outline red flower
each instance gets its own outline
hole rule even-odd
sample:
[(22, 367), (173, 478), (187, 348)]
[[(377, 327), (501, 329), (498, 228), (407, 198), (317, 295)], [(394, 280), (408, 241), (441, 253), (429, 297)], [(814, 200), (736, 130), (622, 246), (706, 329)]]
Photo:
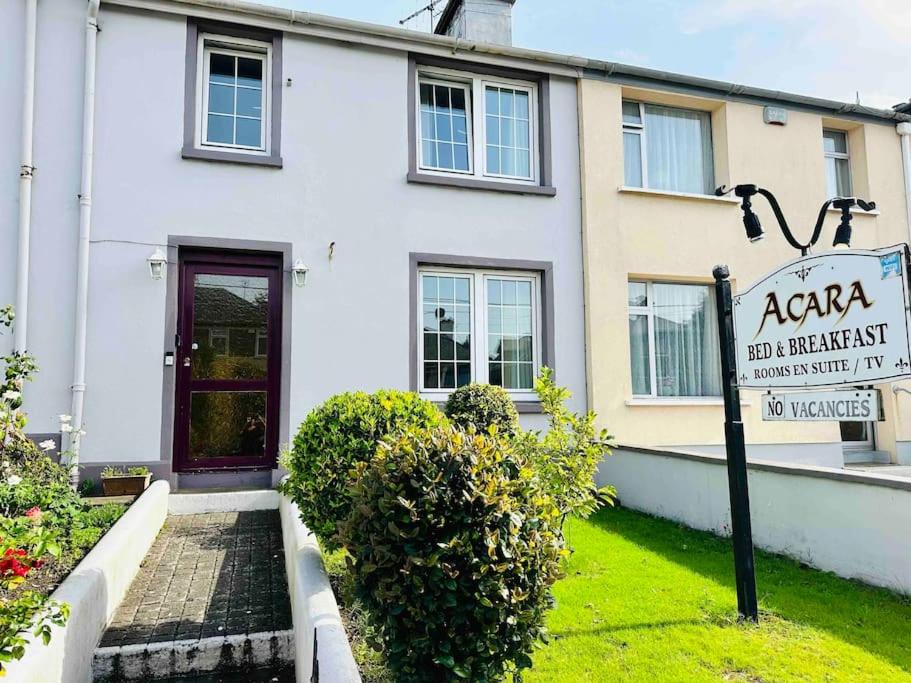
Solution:
[(43, 514), (39, 506), (34, 506), (25, 512), (25, 516), (30, 519), (34, 521), (40, 521)]
[(23, 549), (19, 549), (9, 548), (4, 554), (4, 559), (0, 561), (0, 573), (7, 575), (11, 573), (17, 576), (24, 577), (34, 566), (27, 561), (23, 562), (18, 559), (27, 557), (27, 552)]

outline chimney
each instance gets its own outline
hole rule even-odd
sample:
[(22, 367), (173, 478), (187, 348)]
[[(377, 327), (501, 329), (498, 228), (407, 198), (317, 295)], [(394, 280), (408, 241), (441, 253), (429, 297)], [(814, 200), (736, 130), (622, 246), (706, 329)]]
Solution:
[(474, 42), (512, 45), (512, 7), (516, 0), (449, 0), (440, 17), (434, 30), (436, 34), (449, 36)]

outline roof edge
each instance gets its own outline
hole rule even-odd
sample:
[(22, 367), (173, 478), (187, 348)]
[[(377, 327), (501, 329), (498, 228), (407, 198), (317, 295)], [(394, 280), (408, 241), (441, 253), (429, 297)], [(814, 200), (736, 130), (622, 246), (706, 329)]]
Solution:
[[(659, 89), (682, 89), (705, 96), (735, 100), (745, 100), (792, 106), (826, 115), (874, 121), (881, 123), (911, 122), (911, 114), (891, 109), (886, 110), (832, 100), (761, 88), (607, 61), (502, 45), (470, 42), (445, 35), (439, 35), (236, 0), (102, 0), (102, 4), (168, 12), (194, 16), (210, 12), (225, 13), (254, 19), (278, 29), (309, 33), (324, 29), (346, 35), (333, 38), (355, 42), (354, 36), (366, 36), (392, 42), (396, 48), (419, 53), (439, 54), (440, 50), (446, 50), (450, 56), (508, 58), (550, 67), (550, 71), (578, 77), (632, 84)], [(458, 5), (462, 0), (450, 0), (449, 7)]]

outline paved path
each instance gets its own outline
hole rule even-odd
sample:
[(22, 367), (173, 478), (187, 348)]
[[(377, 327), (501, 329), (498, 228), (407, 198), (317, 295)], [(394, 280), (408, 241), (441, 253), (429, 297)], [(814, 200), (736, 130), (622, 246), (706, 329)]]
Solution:
[(169, 516), (164, 526), (102, 639), (100, 647), (135, 645), (287, 630), (291, 628), (291, 613), (285, 574), (281, 527), (277, 510)]

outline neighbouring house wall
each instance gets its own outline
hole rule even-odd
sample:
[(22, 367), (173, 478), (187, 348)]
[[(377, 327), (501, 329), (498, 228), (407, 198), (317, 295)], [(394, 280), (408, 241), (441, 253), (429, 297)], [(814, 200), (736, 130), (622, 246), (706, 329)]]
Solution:
[[(891, 124), (832, 121), (813, 113), (789, 110), (787, 126), (764, 125), (761, 106), (733, 101), (725, 102), (636, 89), (592, 79), (580, 81), (580, 109), (583, 176), (584, 253), (590, 406), (619, 439), (638, 444), (716, 448), (723, 445), (723, 407), (720, 399), (709, 404), (683, 400), (634, 401), (632, 395), (626, 282), (633, 278), (711, 284), (714, 264), (729, 264), (736, 291), (799, 254), (787, 245), (765, 200), (756, 196), (753, 205), (766, 230), (766, 240), (749, 245), (744, 233), (739, 202), (707, 196), (684, 197), (671, 194), (621, 191), (624, 180), (624, 157), (620, 102), (627, 98), (712, 111), (715, 186), (755, 183), (774, 192), (799, 239), (808, 239), (826, 193), (822, 126), (847, 128), (855, 192), (878, 202), (879, 215), (855, 215), (853, 246), (860, 248), (887, 246), (908, 240), (899, 137)], [(835, 466), (843, 463), (838, 423), (762, 423), (760, 392), (743, 392), (743, 414), (750, 457), (767, 457), (765, 445), (776, 445), (777, 459)], [(883, 386), (886, 421), (877, 427), (877, 447), (895, 454), (895, 440), (909, 440), (911, 396), (897, 396)], [(829, 250), (840, 215), (830, 212), (818, 249)]]
[[(853, 473), (831, 468), (756, 462), (749, 465), (751, 516), (754, 544), (760, 548), (789, 556), (820, 569), (905, 593), (911, 593), (911, 538), (907, 533), (911, 520), (911, 480), (881, 475)], [(723, 457), (619, 446), (601, 465), (597, 477), (599, 485), (613, 484), (624, 506), (722, 535), (730, 535), (731, 524), (726, 464)]]
[[(413, 252), (552, 262), (554, 283), (555, 364), (558, 381), (574, 391), (573, 409), (586, 408), (576, 80), (555, 76), (549, 81), (554, 198), (408, 184), (408, 53), (360, 47), (284, 34), (282, 76), (293, 84), (283, 88), (282, 169), (182, 159), (187, 19), (102, 5), (98, 51), (94, 203), (91, 254), (84, 462), (170, 462), (171, 442), (162, 436), (162, 398), (170, 368), (163, 365), (168, 306), (166, 281), (151, 280), (145, 258), (176, 236), (213, 240), (252, 240), (284, 243), (311, 268), (305, 288), (290, 287), (291, 304), (290, 381), (289, 415), (282, 431), (292, 434), (308, 410), (332, 394), (350, 389), (409, 388), (409, 255)], [(58, 413), (68, 412), (72, 365), (72, 319), (81, 102), (81, 39), (84, 21), (75, 10), (65, 20), (42, 15), (39, 64), (45, 77), (39, 91), (42, 117), (58, 109), (61, 123), (40, 122), (35, 136), (56, 136), (66, 158), (36, 181), (36, 234), (32, 252), (50, 264), (33, 271), (33, 340), (43, 371), (26, 396), (33, 431), (55, 431)], [(59, 59), (67, 81), (58, 85), (46, 62)], [(526, 424), (542, 424), (541, 416), (523, 416)], [(176, 269), (176, 252), (171, 249), (168, 268)]]

